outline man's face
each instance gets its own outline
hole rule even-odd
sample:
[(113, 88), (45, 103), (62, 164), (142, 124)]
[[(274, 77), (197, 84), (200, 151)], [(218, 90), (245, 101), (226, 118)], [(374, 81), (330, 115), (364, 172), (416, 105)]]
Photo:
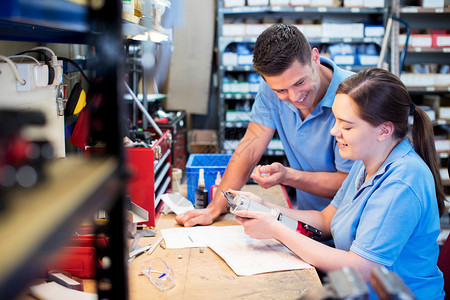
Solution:
[(302, 110), (312, 111), (320, 99), (316, 101), (316, 97), (320, 86), (320, 78), (316, 68), (317, 62), (313, 62), (309, 65), (303, 65), (296, 60), (292, 63), (290, 67), (280, 75), (272, 76), (264, 76), (266, 82), (282, 101), (291, 103), (299, 109)]

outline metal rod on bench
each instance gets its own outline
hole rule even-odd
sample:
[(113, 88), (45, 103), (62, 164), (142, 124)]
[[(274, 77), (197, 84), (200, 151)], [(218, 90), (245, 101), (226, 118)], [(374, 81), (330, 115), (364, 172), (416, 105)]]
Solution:
[(136, 103), (139, 108), (145, 116), (157, 133), (161, 136), (163, 135), (162, 131), (161, 130), (153, 119), (150, 115), (145, 107), (141, 104), (139, 100), (135, 94), (131, 89), (128, 84), (124, 81), (125, 86), (133, 99)]

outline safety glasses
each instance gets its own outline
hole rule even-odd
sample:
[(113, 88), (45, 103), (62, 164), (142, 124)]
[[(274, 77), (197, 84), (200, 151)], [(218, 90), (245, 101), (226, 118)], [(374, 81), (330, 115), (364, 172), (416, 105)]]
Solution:
[(174, 287), (176, 283), (173, 271), (161, 258), (153, 258), (142, 263), (142, 273), (149, 278), (152, 283), (158, 288), (163, 291)]

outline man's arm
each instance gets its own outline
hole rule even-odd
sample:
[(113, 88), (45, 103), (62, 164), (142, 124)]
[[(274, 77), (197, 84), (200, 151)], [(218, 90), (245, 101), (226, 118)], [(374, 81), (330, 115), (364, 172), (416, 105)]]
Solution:
[(282, 184), (291, 186), (309, 193), (323, 197), (330, 198), (334, 197), (339, 188), (341, 187), (342, 183), (349, 174), (336, 171), (338, 172), (312, 172), (298, 171), (291, 168), (287, 168), (288, 177), (283, 182), (282, 180)]
[[(233, 189), (240, 190), (245, 183), (247, 182), (254, 167), (259, 161), (274, 134), (276, 130), (250, 121), (245, 135), (238, 145), (228, 164), (220, 184), (218, 190), (224, 190)], [(216, 192), (214, 198), (207, 208), (189, 211), (176, 217), (178, 223), (185, 226), (204, 225), (210, 225), (217, 217), (226, 212), (227, 201), (221, 192)]]
[(264, 188), (268, 188), (277, 184), (281, 184), (293, 187), (315, 195), (327, 198), (332, 198), (340, 187), (348, 174), (341, 172), (309, 172), (296, 170), (291, 168), (282, 166), (280, 163), (272, 163), (274, 164), (258, 167), (252, 177), (258, 184)]

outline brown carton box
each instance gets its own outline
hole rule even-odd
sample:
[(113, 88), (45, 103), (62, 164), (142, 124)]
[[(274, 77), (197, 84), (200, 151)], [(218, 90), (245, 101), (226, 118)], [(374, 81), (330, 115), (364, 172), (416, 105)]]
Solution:
[(218, 153), (218, 140), (216, 130), (196, 129), (193, 130), (189, 131), (189, 153)]

